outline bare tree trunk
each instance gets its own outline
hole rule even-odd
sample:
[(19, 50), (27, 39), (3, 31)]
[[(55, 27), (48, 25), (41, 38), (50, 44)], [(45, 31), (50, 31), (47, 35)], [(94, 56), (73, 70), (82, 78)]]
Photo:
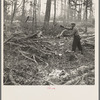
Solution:
[(14, 4), (14, 10), (12, 14), (11, 21), (11, 26), (13, 22), (13, 21), (16, 11), (17, 4), (17, 0), (16, 0)]
[(79, 9), (78, 16), (78, 20), (81, 21), (81, 1), (79, 1)]
[(51, 0), (47, 0), (46, 9), (45, 16), (43, 29), (44, 28), (46, 31), (49, 25), (50, 16), (51, 6)]
[(80, 19), (81, 23), (82, 21), (82, 8), (83, 10), (82, 4), (82, 0), (80, 0), (80, 17), (79, 15)]
[(70, 18), (70, 0), (67, 1), (67, 7), (68, 5), (67, 10), (67, 22), (69, 22)]
[(37, 0), (34, 1), (35, 13), (35, 33), (37, 29)]
[(32, 0), (30, 3), (29, 15), (31, 18), (33, 15), (33, 9)]
[[(76, 15), (77, 5), (75, 3), (75, 8), (74, 15), (74, 19), (76, 22)], [(77, 0), (74, 1), (77, 3)]]
[(88, 0), (86, 0), (86, 7), (85, 12), (86, 14), (85, 19), (86, 23), (85, 32), (87, 32), (87, 20), (88, 10), (87, 12), (88, 4)]
[(60, 15), (62, 18), (63, 14), (63, 0), (61, 0), (61, 13)]
[(54, 18), (53, 23), (55, 26), (56, 18), (56, 0), (54, 0)]
[(32, 30), (33, 34), (36, 33), (37, 24), (37, 20), (36, 11), (37, 0), (34, 0), (33, 7), (33, 15), (32, 26)]
[[(32, 22), (32, 32), (34, 35), (34, 15), (33, 13)], [(33, 10), (33, 12), (34, 12), (34, 11)]]
[(41, 0), (38, 0), (38, 18), (40, 23), (41, 17), (40, 19), (41, 11)]
[(6, 22), (7, 18), (6, 19), (7, 13), (7, 2), (4, 0), (4, 16), (3, 14), (4, 18), (4, 24)]
[(66, 6), (66, 0), (64, 0), (64, 15), (63, 20), (63, 24), (66, 25), (66, 15), (67, 11)]
[(25, 0), (23, 0), (23, 4), (22, 11), (22, 22), (26, 21), (25, 20)]
[(93, 4), (92, 0), (91, 1), (90, 12), (89, 18), (92, 23), (92, 18), (93, 14), (92, 9), (92, 2)]
[(33, 1), (33, 12), (32, 23), (32, 32), (34, 35), (34, 27), (35, 29), (34, 24), (34, 0)]
[(12, 0), (12, 4), (11, 13), (13, 13), (13, 9), (14, 3)]

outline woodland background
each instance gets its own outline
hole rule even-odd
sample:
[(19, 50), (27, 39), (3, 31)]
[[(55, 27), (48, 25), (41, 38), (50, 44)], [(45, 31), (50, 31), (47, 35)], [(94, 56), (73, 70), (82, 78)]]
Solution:
[[(3, 8), (4, 12), (4, 35), (4, 76), (3, 74), (4, 85), (94, 85), (95, 83), (95, 79), (94, 72), (95, 74), (94, 58), (95, 48), (95, 30), (95, 16), (94, 18), (95, 10), (95, 5), (93, 0), (3, 0), (4, 4)], [(57, 38), (57, 34), (58, 36), (62, 31), (63, 29), (59, 26), (62, 25), (66, 27), (70, 27), (70, 22), (75, 22), (78, 28), (84, 53), (85, 54), (81, 55), (78, 50), (76, 53), (71, 52), (71, 47), (73, 39), (72, 37), (63, 37)], [(64, 34), (70, 34), (70, 31), (68, 31)]]

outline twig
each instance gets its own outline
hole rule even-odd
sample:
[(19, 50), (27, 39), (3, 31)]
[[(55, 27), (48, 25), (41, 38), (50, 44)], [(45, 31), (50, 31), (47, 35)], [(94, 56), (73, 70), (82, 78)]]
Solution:
[(36, 63), (37, 66), (38, 64), (35, 59), (30, 58), (23, 53), (22, 51), (18, 50), (24, 57)]
[(43, 53), (44, 54), (49, 54), (52, 55), (50, 54), (55, 52), (53, 52), (47, 53), (46, 50), (44, 52), (43, 49), (41, 51), (40, 49), (33, 46), (29, 46), (30, 48), (34, 48), (39, 51)]
[[(82, 76), (79, 76), (65, 83), (64, 85), (72, 85), (73, 84), (75, 85), (75, 81), (77, 85), (80, 82), (81, 79), (84, 79), (85, 76), (89, 75), (89, 73), (85, 73), (85, 74), (83, 74)], [(77, 82), (76, 81), (77, 81)]]
[(13, 45), (14, 45), (22, 47), (26, 47), (25, 46), (17, 43), (11, 42), (7, 42)]
[(33, 53), (33, 58), (36, 64), (38, 65), (38, 63), (35, 58), (35, 55)]
[(41, 58), (35, 55), (38, 59), (46, 64), (45, 68), (42, 69), (42, 70), (49, 66), (49, 64), (41, 59)]
[(14, 85), (21, 85), (17, 83), (16, 83), (13, 78), (12, 70), (10, 70), (9, 77), (9, 78)]
[(78, 85), (83, 78), (82, 76), (75, 84), (74, 82), (74, 85)]
[(4, 41), (4, 44), (11, 40), (14, 36), (15, 35), (11, 36), (11, 37)]
[[(19, 50), (18, 50), (24, 57), (36, 63), (37, 67), (39, 65), (37, 61), (36, 62), (35, 57), (36, 57), (41, 61), (45, 63), (46, 65), (42, 70), (46, 68), (46, 66), (47, 68), (49, 64), (48, 63), (44, 61), (39, 57), (34, 54), (33, 53), (33, 57), (34, 59), (30, 58), (24, 54), (25, 52), (23, 52)], [(28, 53), (26, 53), (26, 54), (27, 54)]]
[(11, 40), (14, 36), (21, 34), (19, 33), (14, 33), (10, 35), (8, 39), (4, 41), (4, 44)]

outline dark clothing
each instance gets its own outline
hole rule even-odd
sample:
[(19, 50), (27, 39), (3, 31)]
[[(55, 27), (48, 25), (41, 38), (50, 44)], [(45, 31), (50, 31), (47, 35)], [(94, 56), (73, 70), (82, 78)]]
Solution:
[(62, 31), (60, 35), (61, 36), (65, 35), (63, 34), (66, 30), (67, 29), (67, 30), (71, 30), (71, 34), (65, 34), (67, 36), (73, 36), (73, 38), (72, 51), (76, 52), (74, 51), (76, 51), (76, 47), (78, 47), (78, 48), (81, 52), (82, 53), (83, 53), (82, 50), (82, 48), (80, 40), (81, 39), (79, 35), (78, 29), (76, 27), (72, 27), (72, 28), (65, 28), (65, 30)]
[(79, 50), (82, 51), (82, 47), (80, 41), (80, 36), (78, 35), (75, 36), (74, 34), (74, 37), (72, 47), (72, 51), (76, 51), (76, 47), (78, 47)]
[(73, 28), (72, 32), (73, 38), (74, 36), (72, 47), (72, 51), (76, 51), (76, 47), (78, 47), (78, 48), (82, 53), (82, 48), (80, 40), (81, 39), (79, 35), (79, 33), (77, 29), (78, 28)]

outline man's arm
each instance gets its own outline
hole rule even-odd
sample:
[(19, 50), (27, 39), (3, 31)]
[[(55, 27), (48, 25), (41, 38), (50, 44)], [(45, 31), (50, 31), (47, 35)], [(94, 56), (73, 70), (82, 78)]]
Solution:
[(60, 27), (68, 30), (72, 30), (72, 28), (68, 27), (63, 27), (65, 26), (60, 25)]
[(57, 35), (58, 38), (61, 37), (66, 30), (65, 28), (61, 33)]
[(72, 28), (67, 28), (69, 27), (65, 28), (65, 29), (70, 30), (72, 30)]

